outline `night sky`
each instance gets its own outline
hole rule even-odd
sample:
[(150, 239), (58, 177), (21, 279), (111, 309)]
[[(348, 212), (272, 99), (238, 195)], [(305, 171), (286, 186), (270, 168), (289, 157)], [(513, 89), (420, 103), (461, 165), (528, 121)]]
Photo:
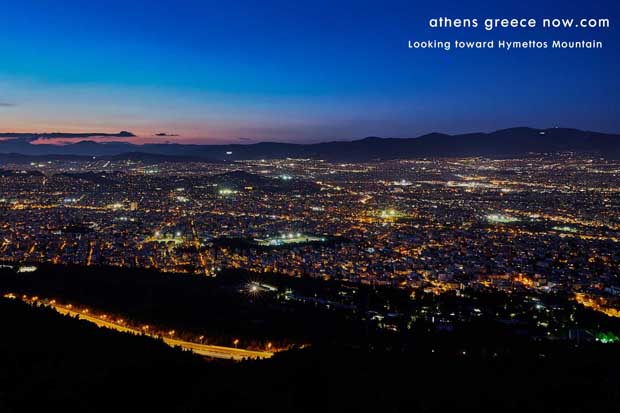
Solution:
[[(333, 1), (130, 1), (24, 0), (4, 2), (0, 15), (0, 131), (43, 132), (113, 132), (127, 129), (142, 136), (135, 141), (227, 142), (240, 143), (266, 140), (300, 142), (361, 138), (366, 136), (411, 137), (434, 131), (450, 133), (486, 131), (515, 126), (551, 127), (560, 126), (620, 133), (620, 32), (617, 28), (620, 6), (618, 0), (564, 1)], [(591, 17), (611, 19), (611, 29), (532, 30), (498, 29), (490, 33), (480, 29), (429, 29), (427, 22), (432, 17), (492, 18), (499, 17)], [(450, 50), (409, 50), (407, 41), (434, 39), (602, 40), (605, 46), (599, 50)], [(181, 135), (176, 137), (152, 137), (159, 132)]]

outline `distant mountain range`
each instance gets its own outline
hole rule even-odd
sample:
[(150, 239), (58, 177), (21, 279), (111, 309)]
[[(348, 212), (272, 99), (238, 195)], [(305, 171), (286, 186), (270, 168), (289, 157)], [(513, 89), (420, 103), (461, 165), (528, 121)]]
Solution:
[[(302, 158), (312, 158), (344, 162), (351, 162), (396, 159), (409, 159), (429, 157), (456, 157), (475, 156), (498, 157), (563, 152), (590, 153), (609, 158), (620, 159), (620, 135), (561, 128), (541, 129), (519, 127), (487, 133), (475, 133), (456, 135), (434, 133), (414, 138), (389, 138), (369, 137), (361, 140), (328, 142), (315, 144), (299, 144), (266, 142), (253, 144), (207, 145), (196, 145), (169, 143), (137, 145), (125, 142), (95, 142), (86, 140), (66, 145), (32, 145), (28, 139), (13, 138), (0, 134), (5, 140), (0, 141), (0, 162), (37, 159), (42, 160), (93, 157), (102, 157), (108, 159), (132, 159), (146, 162), (179, 161), (194, 161), (198, 160), (222, 162), (245, 159)], [(120, 132), (117, 136), (134, 135), (129, 132)], [(61, 137), (71, 135), (58, 133)]]

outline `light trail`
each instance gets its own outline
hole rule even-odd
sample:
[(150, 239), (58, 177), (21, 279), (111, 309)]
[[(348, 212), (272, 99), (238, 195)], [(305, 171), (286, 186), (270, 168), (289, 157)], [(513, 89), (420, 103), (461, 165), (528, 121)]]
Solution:
[(66, 315), (88, 321), (98, 326), (126, 333), (137, 335), (144, 335), (155, 338), (160, 338), (167, 344), (172, 347), (180, 347), (185, 350), (194, 352), (199, 355), (215, 358), (224, 359), (240, 360), (247, 359), (265, 359), (273, 356), (273, 352), (249, 350), (231, 347), (201, 344), (147, 333), (135, 329), (79, 312), (57, 305), (49, 304), (49, 306), (61, 314)]

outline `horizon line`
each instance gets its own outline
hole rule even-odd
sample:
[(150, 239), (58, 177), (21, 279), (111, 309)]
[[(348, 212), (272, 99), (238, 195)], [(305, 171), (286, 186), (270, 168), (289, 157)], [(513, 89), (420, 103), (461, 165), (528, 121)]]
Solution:
[[(216, 146), (244, 146), (264, 144), (313, 145), (340, 142), (354, 142), (372, 138), (381, 139), (395, 139), (399, 140), (416, 139), (432, 135), (455, 136), (462, 136), (478, 134), (483, 134), (487, 135), (510, 130), (527, 129), (537, 131), (547, 131), (555, 129), (610, 135), (620, 135), (620, 132), (600, 132), (593, 130), (558, 126), (543, 128), (528, 126), (515, 126), (506, 128), (495, 129), (490, 131), (481, 131), (450, 133), (434, 131), (411, 137), (402, 137), (371, 135), (361, 137), (319, 140), (311, 142), (297, 142), (289, 140), (263, 140), (253, 141), (253, 138), (241, 137), (231, 138), (185, 137), (172, 133), (164, 135), (158, 132), (151, 135), (137, 134), (124, 130), (116, 132), (0, 132), (0, 144), (4, 142), (22, 142), (30, 145), (41, 146), (67, 146), (82, 143), (107, 144), (129, 144), (133, 146), (158, 145)], [(191, 141), (212, 139), (225, 141), (230, 140), (226, 143), (212, 143), (180, 142), (168, 139), (161, 142), (154, 141), (144, 142), (132, 142), (141, 138), (146, 139), (150, 138), (156, 140), (168, 138), (184, 138)], [(242, 140), (246, 142), (232, 142)], [(126, 133), (128, 136), (119, 136)], [(116, 138), (123, 138), (126, 140), (120, 140)]]

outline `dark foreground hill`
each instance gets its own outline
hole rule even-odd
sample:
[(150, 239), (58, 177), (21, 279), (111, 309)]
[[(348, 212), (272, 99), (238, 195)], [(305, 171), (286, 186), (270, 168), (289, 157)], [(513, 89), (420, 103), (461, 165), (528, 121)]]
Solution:
[[(464, 337), (441, 337), (423, 340), (409, 352), (391, 351), (376, 351), (366, 348), (319, 347), (277, 354), (272, 360), (231, 363), (206, 362), (191, 354), (170, 348), (153, 339), (128, 335), (98, 328), (86, 322), (59, 315), (51, 311), (0, 298), (0, 321), (3, 330), (0, 351), (0, 412), (58, 411), (68, 412), (151, 411), (186, 412), (221, 411), (309, 412), (522, 411), (549, 412), (569, 411), (573, 412), (612, 411), (620, 407), (619, 350), (617, 346), (567, 346), (563, 343), (545, 343), (503, 342), (504, 351), (500, 357), (494, 353), (490, 342), (475, 350), (461, 351)], [(472, 331), (472, 337), (485, 335), (482, 331)]]
[(85, 141), (64, 145), (33, 145), (26, 139), (12, 139), (0, 140), (0, 154), (19, 154), (31, 156), (111, 156), (115, 159), (138, 159), (150, 161), (188, 161), (203, 160), (212, 162), (246, 159), (305, 158), (355, 162), (377, 160), (422, 158), (426, 157), (501, 156), (524, 156), (530, 154), (565, 152), (587, 153), (615, 159), (620, 158), (620, 135), (562, 128), (542, 129), (519, 127), (487, 133), (474, 133), (455, 135), (435, 133), (413, 138), (387, 138), (371, 137), (359, 140), (330, 142), (311, 144), (299, 144), (267, 142), (245, 145), (192, 145), (167, 143), (138, 145), (125, 142), (102, 142)]

